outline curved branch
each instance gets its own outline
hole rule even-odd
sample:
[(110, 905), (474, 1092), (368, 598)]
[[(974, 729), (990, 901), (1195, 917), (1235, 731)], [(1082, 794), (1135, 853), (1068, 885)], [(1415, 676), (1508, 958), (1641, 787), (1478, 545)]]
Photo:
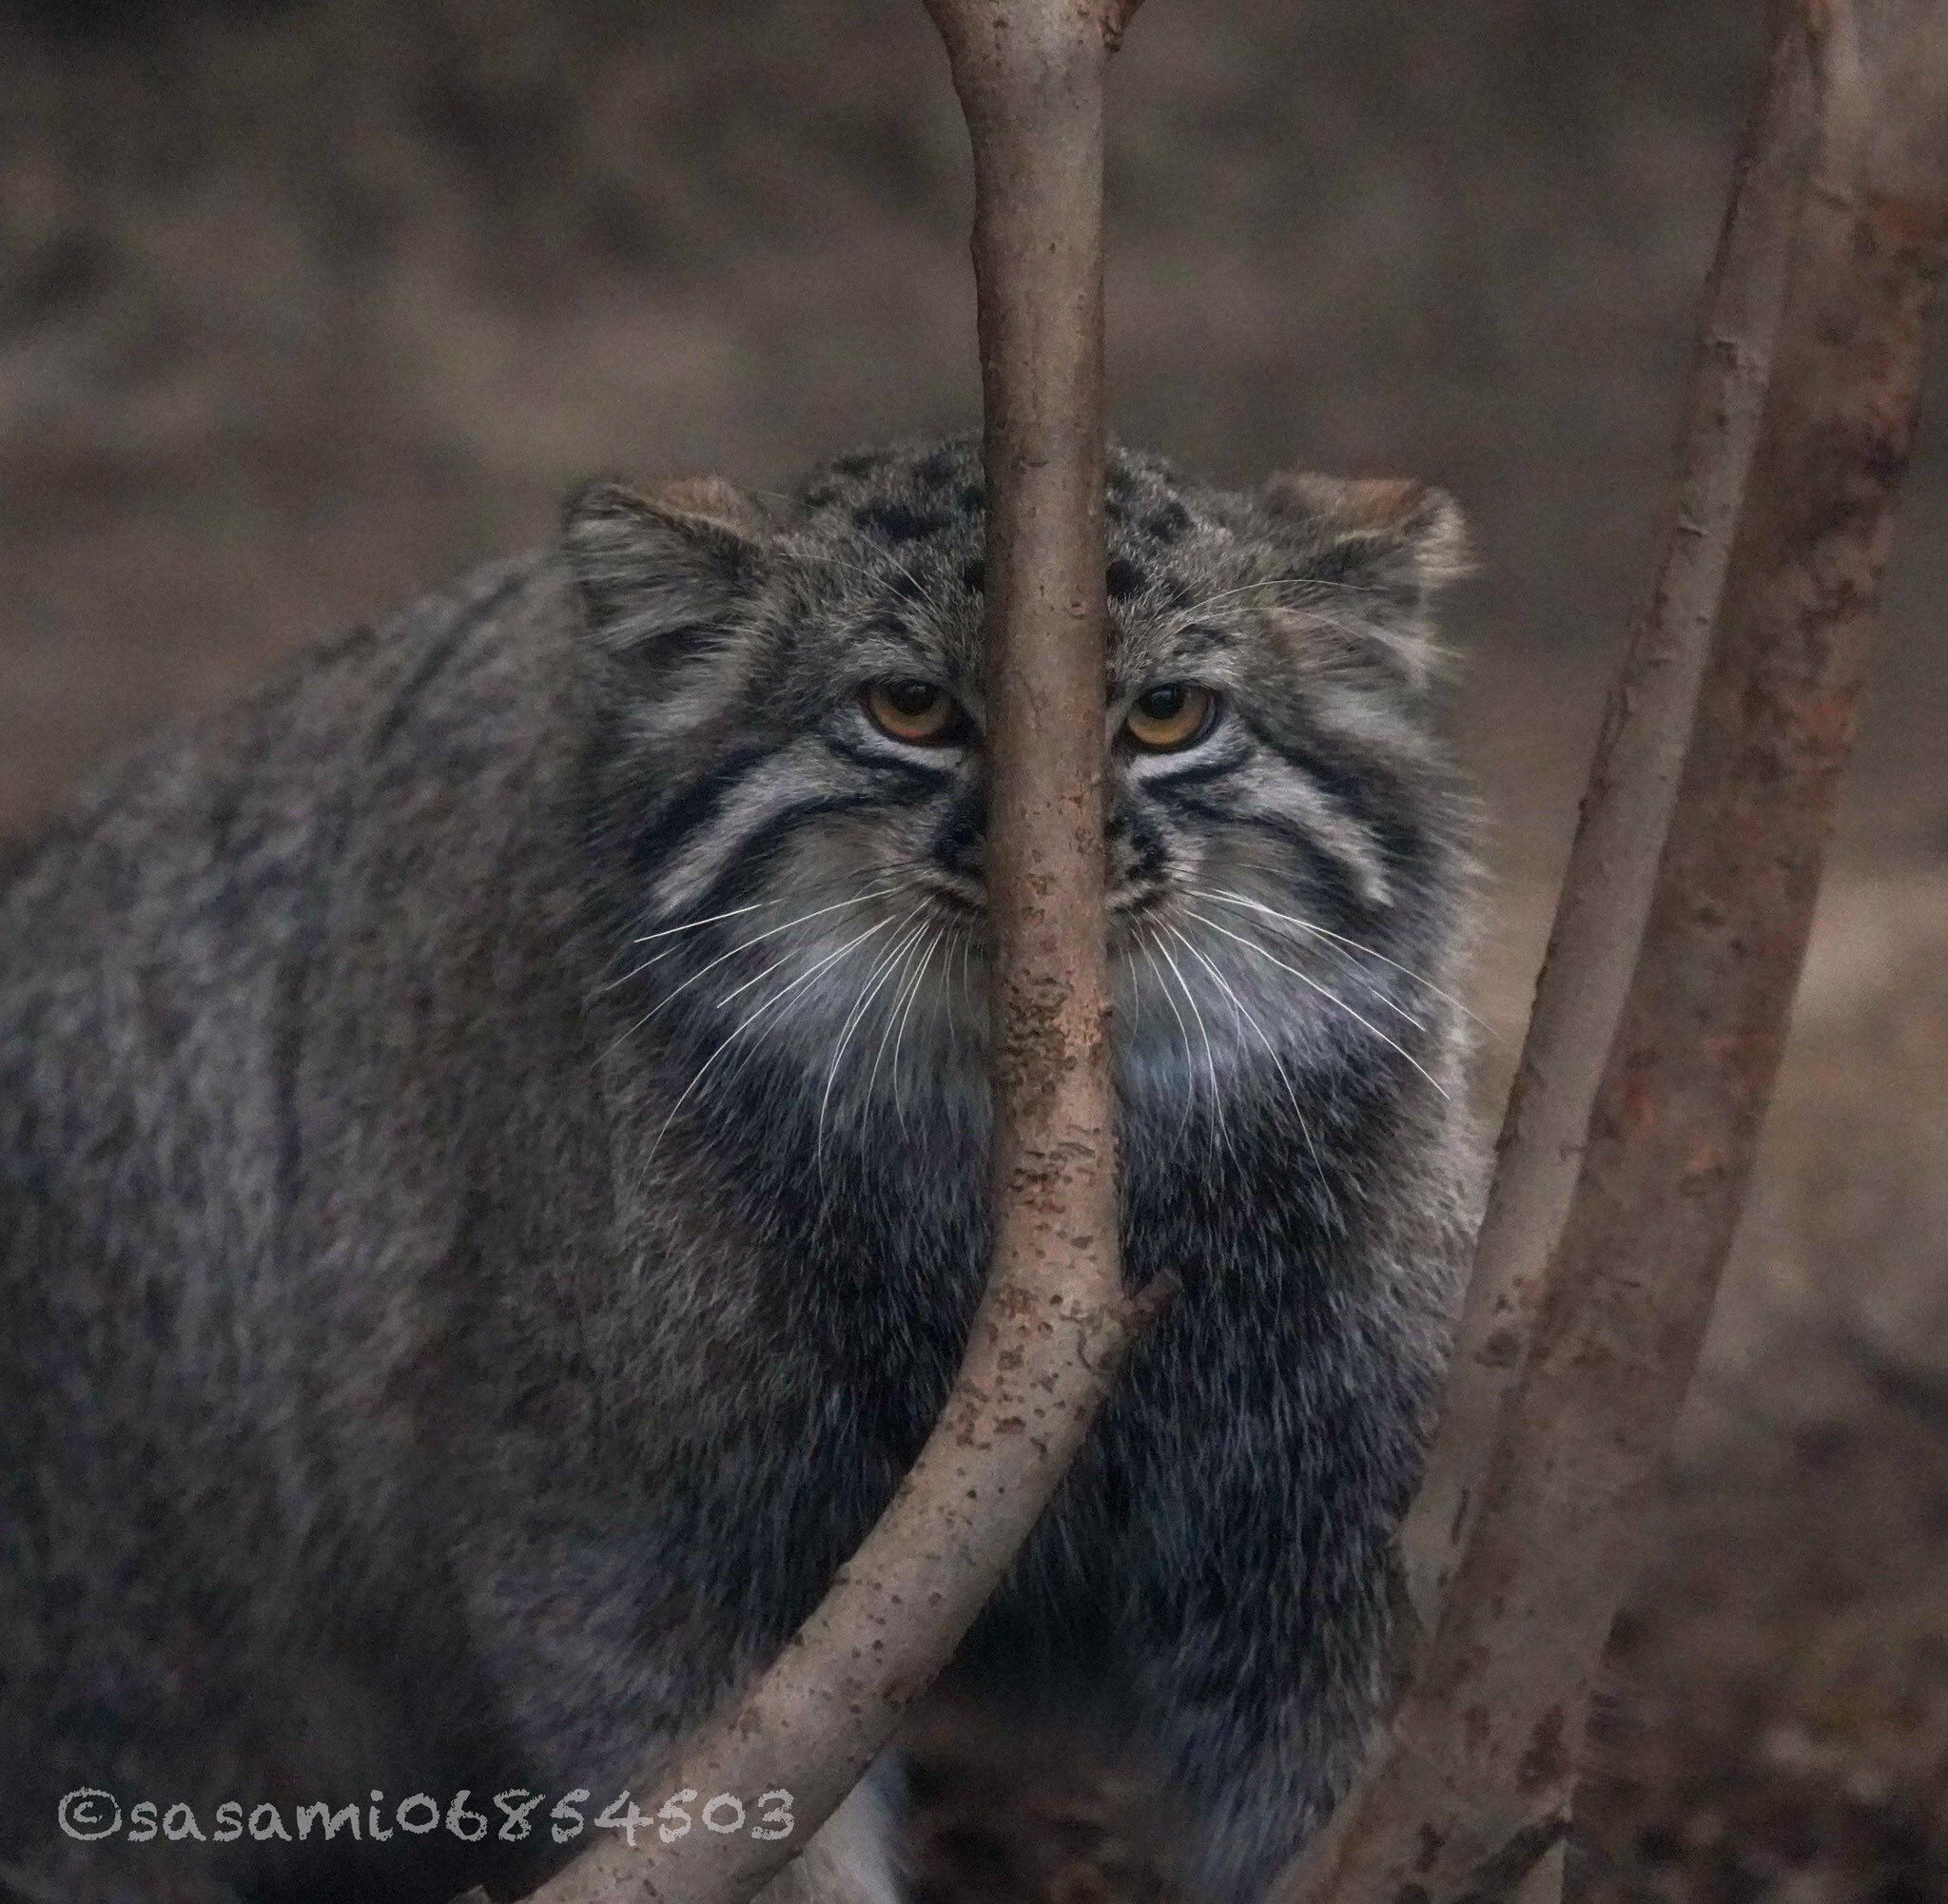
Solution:
[(786, 1842), (691, 1832), (666, 1847), (653, 1829), (634, 1850), (616, 1838), (592, 1850), (533, 1896), (537, 1904), (741, 1904), (793, 1855), (854, 1784), (994, 1590), (1091, 1427), (1129, 1340), (1153, 1304), (1125, 1296), (1119, 1265), (1104, 917), (1102, 747), (1105, 635), (1101, 356), (1102, 76), (1136, 0), (928, 0), (971, 130), (978, 190), (974, 244), (986, 415), (990, 888), (993, 941), (996, 1245), (990, 1279), (945, 1412), (881, 1521), (775, 1664), (673, 1762), (650, 1767), (645, 1789), (738, 1792), (788, 1786), (798, 1826)]

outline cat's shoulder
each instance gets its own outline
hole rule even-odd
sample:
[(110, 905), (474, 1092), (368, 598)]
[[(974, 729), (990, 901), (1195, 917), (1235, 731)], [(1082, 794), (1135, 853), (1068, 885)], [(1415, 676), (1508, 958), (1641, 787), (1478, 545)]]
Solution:
[(271, 839), (300, 831), (338, 793), (402, 771), (423, 775), (514, 748), (544, 714), (572, 632), (573, 605), (551, 550), (542, 548), (480, 565), (379, 617), (302, 645), (231, 702), (165, 726), (83, 776), (40, 826), (0, 853), (0, 917), (47, 922), (79, 892), (92, 892), (103, 905), (188, 875), (206, 882), (261, 856)]

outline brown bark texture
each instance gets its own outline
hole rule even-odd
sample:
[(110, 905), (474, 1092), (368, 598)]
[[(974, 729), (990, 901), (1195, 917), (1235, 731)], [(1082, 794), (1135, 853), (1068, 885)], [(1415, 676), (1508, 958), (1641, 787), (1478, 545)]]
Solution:
[(1748, 126), (1705, 295), (1681, 431), (1675, 504), (1653, 596), (1630, 633), (1607, 703), (1509, 1107), (1434, 1443), (1401, 1540), (1415, 1613), (1432, 1625), (1533, 1330), (1550, 1251), (1561, 1233), (1575, 1185), (1585, 1131), (1650, 903), (1772, 367), (1789, 254), (1814, 138), (1812, 50), (1802, 13), (1783, 17), (1760, 102)]
[[(1280, 1904), (1443, 1904), (1507, 1898), (1562, 1835), (1595, 1663), (1640, 1552), (1646, 1502), (1691, 1373), (1741, 1204), (1785, 1030), (1871, 635), (1897, 490), (1911, 442), (1932, 301), (1948, 253), (1948, 0), (1810, 0), (1786, 28), (1813, 50), (1817, 124), (1811, 175), (1801, 202), (1773, 370), (1647, 914), (1587, 1124), (1577, 1137), (1573, 1190), (1538, 1285), (1516, 1292), (1533, 1329), (1508, 1387), (1437, 1621), (1372, 1771), (1279, 1890)], [(1531, 1043), (1529, 1062), (1547, 1070), (1556, 1054)], [(1605, 876), (1585, 849), (1578, 876)], [(1612, 709), (1610, 747), (1628, 709)]]
[(996, 1246), (989, 1280), (945, 1413), (884, 1516), (779, 1660), (674, 1759), (647, 1766), (640, 1791), (790, 1791), (796, 1827), (787, 1842), (693, 1831), (666, 1845), (654, 1826), (594, 1847), (533, 1895), (541, 1904), (740, 1904), (792, 1857), (852, 1787), (997, 1585), (1090, 1428), (1148, 1301), (1125, 1296), (1120, 1268), (1108, 1033), (1102, 786), (1106, 741), (1101, 270), (1103, 70), (1135, 0), (928, 0), (970, 127), (977, 183), (974, 242), (986, 430), (990, 972), (994, 1029)]

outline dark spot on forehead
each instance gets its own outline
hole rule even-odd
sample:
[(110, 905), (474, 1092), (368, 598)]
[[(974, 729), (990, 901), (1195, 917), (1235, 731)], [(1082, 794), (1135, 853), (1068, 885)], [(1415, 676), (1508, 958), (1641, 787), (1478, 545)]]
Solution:
[(970, 593), (981, 593), (984, 586), (984, 560), (976, 557), (965, 564), (961, 573), (962, 585)]
[(831, 466), (836, 473), (844, 476), (855, 478), (862, 477), (882, 467), (886, 459), (883, 452), (856, 452), (836, 458)]
[(1173, 574), (1165, 574), (1157, 587), (1165, 605), (1176, 611), (1183, 611), (1191, 606), (1193, 599), (1191, 592), (1180, 578)]
[(950, 452), (940, 448), (931, 453), (914, 467), (914, 476), (919, 483), (931, 488), (943, 487), (953, 476), (955, 469), (955, 459)]
[(1192, 517), (1181, 502), (1173, 497), (1165, 500), (1140, 525), (1148, 536), (1166, 545), (1174, 543), (1192, 528)]
[(1105, 518), (1111, 525), (1120, 527), (1127, 521), (1127, 511), (1113, 494), (1105, 505)]
[(887, 577), (885, 585), (891, 595), (902, 601), (912, 602), (921, 598), (924, 592), (917, 578), (905, 569), (899, 569)]
[(984, 487), (977, 482), (963, 487), (959, 494), (958, 504), (963, 511), (969, 513), (980, 513), (984, 507)]
[(1377, 544), (1375, 538), (1361, 536), (1345, 536), (1310, 556), (1299, 568), (1297, 579), (1342, 583), (1360, 575), (1373, 565)]
[(891, 541), (902, 542), (914, 540), (936, 534), (948, 526), (948, 516), (936, 512), (919, 512), (899, 501), (881, 499), (861, 506), (854, 513), (854, 523), (861, 528), (878, 532)]
[(1111, 600), (1120, 601), (1141, 593), (1147, 584), (1147, 577), (1136, 565), (1125, 558), (1119, 556), (1109, 561), (1105, 573), (1106, 593)]

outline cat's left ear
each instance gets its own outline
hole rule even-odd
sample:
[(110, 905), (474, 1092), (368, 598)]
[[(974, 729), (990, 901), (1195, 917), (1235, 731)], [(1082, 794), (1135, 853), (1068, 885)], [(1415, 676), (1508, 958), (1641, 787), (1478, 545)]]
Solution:
[(1437, 487), (1412, 480), (1334, 478), (1312, 474), (1281, 473), (1267, 479), (1262, 494), (1275, 518), (1301, 540), (1304, 567), (1298, 578), (1370, 589), (1405, 615), (1418, 615), (1437, 590), (1471, 573), (1472, 565), (1464, 517), (1454, 498)]
[(653, 650), (659, 642), (706, 627), (753, 583), (762, 569), (769, 526), (759, 504), (721, 477), (689, 477), (662, 482), (641, 493), (609, 482), (594, 483), (575, 495), (565, 514), (561, 544), (591, 631), (605, 649), (619, 655)]

